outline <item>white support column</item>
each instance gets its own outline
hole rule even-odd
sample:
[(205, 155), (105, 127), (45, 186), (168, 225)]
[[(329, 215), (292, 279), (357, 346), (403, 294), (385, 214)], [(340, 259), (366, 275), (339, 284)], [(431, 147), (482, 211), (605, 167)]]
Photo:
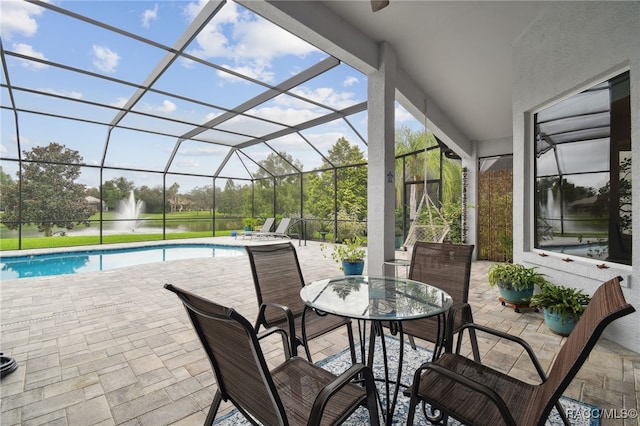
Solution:
[[(396, 56), (395, 52), (388, 43), (381, 43), (380, 48), (380, 65), (378, 70), (368, 76), (368, 247), (367, 264), (369, 275), (380, 275), (383, 270), (384, 260), (393, 259), (395, 254), (394, 235), (395, 223), (395, 163), (394, 159), (395, 151), (395, 116)], [(388, 273), (391, 274), (393, 268), (389, 266)]]

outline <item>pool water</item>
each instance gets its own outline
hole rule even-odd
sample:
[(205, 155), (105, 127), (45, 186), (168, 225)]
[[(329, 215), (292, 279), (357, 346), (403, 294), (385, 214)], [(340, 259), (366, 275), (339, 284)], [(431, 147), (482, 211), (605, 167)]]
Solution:
[(0, 257), (0, 279), (4, 280), (43, 276), (50, 276), (117, 269), (129, 266), (182, 259), (217, 257), (242, 256), (247, 255), (243, 247), (238, 247), (208, 244), (170, 244), (172, 245), (153, 246), (64, 252), (23, 256), (10, 256)]

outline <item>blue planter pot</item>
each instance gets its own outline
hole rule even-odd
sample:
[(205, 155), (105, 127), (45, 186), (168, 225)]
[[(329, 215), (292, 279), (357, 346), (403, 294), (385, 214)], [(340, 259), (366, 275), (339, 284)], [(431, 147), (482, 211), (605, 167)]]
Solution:
[(553, 332), (562, 336), (568, 336), (571, 332), (577, 323), (577, 319), (570, 318), (566, 317), (566, 318), (559, 314), (551, 312), (545, 308), (543, 308), (543, 314), (545, 323), (549, 329)]
[(514, 290), (508, 286), (506, 287), (501, 284), (497, 284), (501, 295), (504, 300), (510, 303), (517, 304), (528, 304), (533, 294), (535, 286), (531, 285), (530, 287), (523, 290)]
[(395, 248), (397, 249), (401, 248), (404, 241), (404, 238), (401, 236), (396, 236), (395, 239)]
[(342, 261), (342, 266), (344, 274), (345, 275), (362, 275), (364, 268), (364, 261), (357, 261), (353, 262), (347, 261)]

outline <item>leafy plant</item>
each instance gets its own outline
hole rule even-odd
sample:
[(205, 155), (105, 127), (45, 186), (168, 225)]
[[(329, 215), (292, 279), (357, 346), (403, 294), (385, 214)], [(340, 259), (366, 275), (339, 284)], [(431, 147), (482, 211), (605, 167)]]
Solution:
[(537, 285), (541, 287), (548, 283), (544, 275), (536, 271), (535, 267), (528, 268), (521, 264), (505, 263), (500, 263), (492, 266), (489, 271), (488, 276), (490, 286), (500, 286), (506, 289), (511, 289), (517, 291), (525, 290), (532, 285)]
[(541, 285), (539, 293), (533, 295), (530, 301), (530, 306), (546, 308), (549, 312), (563, 316), (563, 319), (568, 318), (576, 320), (581, 316), (591, 299), (589, 295), (583, 293), (582, 290), (549, 283)]
[(256, 222), (257, 221), (253, 218), (244, 218), (242, 222), (245, 229), (250, 230), (248, 229), (253, 230)]
[(342, 240), (345, 242), (350, 239), (359, 238), (366, 230), (366, 223), (360, 220), (360, 207), (354, 206), (349, 210), (342, 208), (337, 212), (338, 228), (338, 241)]
[(363, 261), (366, 254), (366, 248), (363, 247), (364, 239), (358, 236), (357, 236), (344, 240), (344, 244), (338, 244), (331, 246), (325, 244), (321, 244), (321, 251), (331, 250), (331, 252), (328, 256), (325, 252), (324, 257), (326, 258), (330, 256), (334, 261), (340, 264), (344, 261), (354, 262), (359, 261)]

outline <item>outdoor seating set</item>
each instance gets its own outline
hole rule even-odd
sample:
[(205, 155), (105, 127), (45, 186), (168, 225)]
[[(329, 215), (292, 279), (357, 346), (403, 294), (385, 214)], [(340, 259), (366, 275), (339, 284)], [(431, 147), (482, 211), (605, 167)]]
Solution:
[[(351, 319), (314, 310), (301, 299), (301, 290), (305, 285), (295, 249), (290, 242), (247, 247), (260, 310), (254, 325), (235, 311), (168, 284), (166, 288), (176, 293), (184, 305), (215, 371), (218, 387), (205, 424), (212, 424), (221, 401), (230, 401), (247, 419), (265, 424), (341, 424), (362, 405), (368, 410), (370, 424), (379, 425), (379, 400), (375, 382), (378, 378), (372, 369), (372, 361), (357, 363)], [(405, 387), (404, 394), (410, 398), (407, 424), (413, 424), (417, 409), (430, 421), (446, 424), (449, 416), (467, 425), (543, 425), (555, 406), (566, 426), (570, 424), (559, 402), (560, 397), (579, 370), (607, 325), (616, 319), (634, 312), (634, 308), (626, 302), (617, 277), (602, 284), (593, 295), (590, 304), (560, 350), (548, 374), (544, 372), (531, 347), (521, 338), (474, 323), (468, 299), (472, 246), (437, 243), (415, 242), (408, 279), (431, 284), (449, 294), (453, 300), (445, 314), (424, 318), (401, 321), (400, 332), (435, 344), (433, 359), (425, 361), (413, 374), (413, 383)], [(518, 345), (527, 353), (540, 379), (541, 384), (529, 384), (481, 363), (476, 334), (485, 333)], [(312, 363), (308, 344), (310, 340), (343, 326), (347, 328), (352, 367), (340, 375), (335, 375)], [(259, 340), (275, 334), (281, 335), (286, 360), (270, 372), (267, 366)], [(464, 333), (469, 335), (473, 360), (460, 354)], [(384, 421), (390, 424), (394, 414), (381, 409)], [(298, 347), (304, 348), (306, 359), (298, 356)], [(384, 328), (397, 332), (397, 328), (390, 324)], [(457, 340), (454, 352), (454, 337), (457, 333)]]

